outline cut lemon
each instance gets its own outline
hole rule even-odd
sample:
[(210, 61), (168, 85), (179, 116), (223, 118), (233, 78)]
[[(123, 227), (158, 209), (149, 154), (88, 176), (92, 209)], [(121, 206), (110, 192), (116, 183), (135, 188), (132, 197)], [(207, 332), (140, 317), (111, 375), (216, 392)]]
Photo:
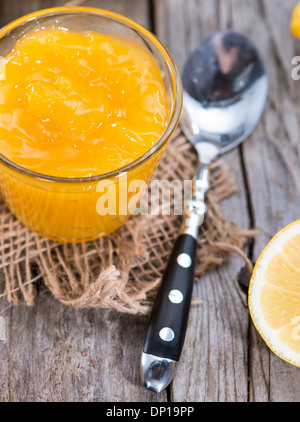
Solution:
[(254, 324), (264, 340), (272, 351), (282, 359), (292, 364), (300, 367), (300, 220), (297, 220), (279, 231), (270, 241), (265, 248), (256, 262), (250, 283), (248, 301), (250, 314)]
[(290, 24), (290, 29), (293, 36), (297, 38), (300, 38), (300, 2), (298, 2), (295, 7), (292, 13)]

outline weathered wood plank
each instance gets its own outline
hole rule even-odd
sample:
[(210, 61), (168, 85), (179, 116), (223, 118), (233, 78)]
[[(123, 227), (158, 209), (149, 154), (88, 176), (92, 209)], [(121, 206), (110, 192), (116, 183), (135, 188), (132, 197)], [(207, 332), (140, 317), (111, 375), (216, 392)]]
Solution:
[[(176, 1), (176, 7), (172, 1), (156, 2), (157, 9), (156, 18), (160, 37), (166, 42), (181, 68), (185, 57), (203, 37), (208, 35), (217, 28), (234, 28), (249, 35), (257, 44), (265, 62), (270, 81), (269, 103), (261, 123), (254, 133), (241, 148), (246, 166), (247, 183), (250, 189), (250, 199), (254, 213), (255, 226), (259, 229), (259, 235), (255, 242), (253, 251), (255, 260), (267, 242), (281, 227), (298, 218), (299, 200), (299, 103), (296, 84), (291, 77), (291, 58), (299, 54), (300, 42), (295, 42), (289, 34), (289, 19), (296, 1), (260, 1), (246, 2), (238, 0), (219, 2), (207, 2), (191, 1), (182, 5), (181, 1)], [(299, 401), (299, 387), (297, 381), (300, 370), (284, 362), (272, 354), (251, 325), (249, 368), (251, 372), (250, 400), (259, 401)], [(200, 398), (208, 400), (221, 396), (201, 394)], [(235, 219), (239, 217), (241, 210), (236, 209), (233, 213)], [(247, 344), (246, 335), (240, 338)], [(164, 27), (166, 16), (171, 16)], [(180, 10), (179, 15), (174, 10)], [(234, 271), (229, 274), (234, 277)], [(203, 281), (198, 285), (203, 287)]]
[[(0, 401), (99, 401), (103, 402), (134, 401), (166, 401), (166, 391), (159, 396), (148, 391), (140, 384), (139, 373), (139, 364), (142, 345), (147, 320), (104, 310), (76, 310), (65, 307), (53, 299), (47, 291), (43, 291), (38, 297), (34, 307), (18, 306), (2, 311), (7, 305), (5, 300), (1, 300), (0, 317), (4, 316), (7, 329), (7, 340), (0, 340)], [(109, 9), (124, 14), (149, 28), (150, 22), (147, 0), (118, 0), (113, 2), (105, 0), (87, 1), (86, 5)], [(64, 0), (34, 0), (30, 1), (12, 0), (8, 2), (1, 0), (0, 5), (0, 24), (2, 25), (24, 14), (40, 9), (65, 4)]]
[[(177, 401), (247, 401), (248, 397), (247, 382), (247, 346), (248, 312), (245, 306), (245, 297), (237, 283), (237, 277), (244, 263), (240, 258), (233, 257), (220, 270), (207, 275), (194, 286), (194, 297), (202, 298), (203, 302), (199, 307), (192, 308), (182, 359), (178, 371), (171, 388), (172, 400)], [(227, 11), (224, 2), (211, 1), (157, 0), (155, 4), (155, 15), (154, 27), (160, 39), (166, 44), (181, 70), (189, 53), (205, 38), (218, 29), (228, 27), (228, 22), (224, 15), (223, 8)], [(225, 201), (223, 207), (226, 216), (241, 227), (248, 228), (250, 224), (242, 168), (238, 148), (224, 156), (224, 160), (228, 165), (237, 185), (237, 194)]]
[[(254, 261), (271, 236), (284, 225), (298, 218), (300, 201), (299, 130), (300, 112), (297, 83), (290, 76), (292, 56), (299, 55), (300, 45), (289, 34), (289, 17), (296, 0), (254, 0), (250, 2), (239, 0), (188, 0), (154, 0), (154, 23), (157, 34), (170, 50), (181, 69), (188, 54), (208, 35), (217, 29), (233, 27), (249, 35), (257, 44), (265, 62), (270, 82), (269, 102), (259, 127), (241, 148), (223, 156), (237, 184), (238, 193), (224, 203), (224, 211), (229, 219), (246, 228), (250, 225), (246, 189), (240, 154), (242, 152), (255, 225), (260, 231), (253, 248)], [(139, 360), (146, 320), (101, 310), (73, 310), (53, 301), (48, 292), (42, 292), (34, 307), (29, 309), (24, 306), (6, 308), (8, 303), (1, 299), (0, 324), (5, 320), (5, 337), (0, 327), (0, 401), (166, 401), (166, 393), (157, 396), (144, 390), (139, 383)], [(287, 364), (270, 352), (251, 324), (248, 338), (249, 319), (245, 295), (237, 285), (237, 276), (243, 264), (240, 258), (234, 257), (219, 270), (207, 275), (195, 286), (194, 296), (203, 300), (202, 304), (192, 309), (186, 341), (181, 362), (175, 379), (171, 387), (171, 400), (176, 401), (245, 401), (249, 399), (253, 401), (300, 401), (299, 369)], [(149, 1), (133, 0), (128, 1), (89, 0), (84, 4), (114, 10), (138, 21), (145, 26), (150, 26)], [(30, 11), (66, 3), (61, 0), (0, 1), (0, 26)], [(248, 391), (248, 375), (250, 375), (250, 390)]]
[(48, 291), (44, 290), (39, 296), (37, 304), (31, 309), (23, 307), (14, 307), (12, 314), (12, 332), (9, 355), (10, 365), (10, 391), (11, 401), (42, 402), (57, 401), (62, 402), (71, 401), (88, 402), (155, 401), (164, 400), (164, 395), (158, 397), (140, 386), (139, 371), (139, 360), (145, 328), (145, 320), (111, 311), (89, 309), (85, 310), (76, 310), (64, 306), (53, 300)]
[[(270, 83), (270, 92), (268, 105), (261, 122), (255, 133), (248, 142), (243, 145), (243, 152), (253, 208), (255, 224), (259, 231), (254, 247), (254, 259), (257, 259), (263, 248), (272, 236), (281, 228), (292, 221), (299, 218), (300, 192), (299, 187), (300, 168), (299, 163), (299, 123), (300, 119), (298, 94), (299, 86), (291, 77), (291, 60), (300, 46), (299, 42), (295, 42), (289, 32), (289, 22), (291, 14), (296, 2), (292, 0), (282, 2), (277, 0), (244, 2), (233, 0), (232, 5), (232, 22), (235, 28), (249, 34), (257, 44), (264, 60)], [(254, 328), (251, 326), (250, 349), (251, 397), (253, 401), (300, 401), (299, 376), (299, 369), (286, 363), (274, 355), (266, 346)]]
[[(107, 0), (87, 0), (81, 2), (83, 6), (95, 7), (113, 11), (124, 15), (135, 20), (146, 27), (149, 27), (150, 22), (149, 17), (149, 4), (147, 0), (113, 0), (115, 1)], [(0, 22), (1, 26), (23, 15), (42, 9), (61, 6), (71, 2), (66, 0), (28, 0), (24, 1), (20, 0), (0, 0), (0, 11), (1, 9)], [(79, 2), (75, 3), (79, 5)]]
[(0, 300), (0, 402), (6, 402), (10, 400), (10, 361), (9, 357), (10, 343), (11, 315), (11, 305), (8, 305), (5, 300)]

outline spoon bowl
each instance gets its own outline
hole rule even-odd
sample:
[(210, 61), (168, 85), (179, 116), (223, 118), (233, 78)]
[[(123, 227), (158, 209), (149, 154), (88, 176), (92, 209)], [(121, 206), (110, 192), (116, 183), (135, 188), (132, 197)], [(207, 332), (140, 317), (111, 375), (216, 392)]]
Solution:
[(209, 161), (217, 155), (223, 154), (239, 144), (251, 134), (258, 122), (264, 109), (268, 91), (268, 81), (263, 64), (254, 44), (246, 36), (235, 31), (222, 31), (209, 37), (189, 56), (182, 73), (183, 95), (183, 109), (180, 124), (185, 135), (195, 146), (202, 162)]

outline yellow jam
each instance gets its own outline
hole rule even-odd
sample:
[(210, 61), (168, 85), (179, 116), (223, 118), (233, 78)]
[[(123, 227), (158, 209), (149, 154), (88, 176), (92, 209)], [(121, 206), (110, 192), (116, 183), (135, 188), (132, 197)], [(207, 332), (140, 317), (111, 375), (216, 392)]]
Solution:
[(161, 136), (167, 124), (166, 107), (166, 96), (160, 72), (154, 60), (142, 46), (136, 42), (94, 32), (75, 32), (61, 28), (43, 28), (29, 33), (19, 39), (10, 53), (0, 61), (0, 153), (18, 165), (39, 173), (60, 177), (88, 177), (102, 174), (118, 169), (132, 162), (149, 150)]
[[(105, 27), (109, 34), (88, 31), (74, 32), (59, 14), (71, 8), (50, 9), (52, 14), (57, 12), (57, 26), (40, 26), (38, 18), (49, 12), (40, 11), (16, 21), (15, 25), (25, 24), (23, 36), (15, 42), (13, 30), (14, 22), (1, 30), (0, 47), (5, 51), (9, 40), (12, 50), (0, 59), (0, 154), (15, 164), (0, 162), (0, 193), (11, 210), (23, 224), (36, 233), (58, 241), (75, 242), (91, 240), (104, 236), (120, 227), (130, 216), (147, 184), (151, 178), (178, 119), (170, 125), (177, 96), (177, 70), (164, 47), (146, 30), (128, 19), (110, 12), (100, 11), (99, 31), (106, 13)], [(144, 44), (121, 35), (116, 36), (115, 24), (112, 18), (120, 25), (129, 25), (130, 31), (126, 27), (126, 34), (141, 34), (148, 42)], [(164, 141), (144, 159), (135, 164), (159, 139)], [(87, 15), (77, 14), (85, 28), (90, 28)], [(76, 13), (83, 11), (87, 14), (92, 10), (94, 19), (97, 9), (75, 8)], [(31, 28), (36, 25), (35, 29), (26, 33), (26, 26), (29, 22)], [(165, 128), (169, 128), (168, 137), (161, 138)], [(166, 76), (163, 82), (160, 66), (164, 67)], [(151, 53), (153, 48), (157, 53), (154, 58)], [(129, 164), (127, 170), (117, 171)]]

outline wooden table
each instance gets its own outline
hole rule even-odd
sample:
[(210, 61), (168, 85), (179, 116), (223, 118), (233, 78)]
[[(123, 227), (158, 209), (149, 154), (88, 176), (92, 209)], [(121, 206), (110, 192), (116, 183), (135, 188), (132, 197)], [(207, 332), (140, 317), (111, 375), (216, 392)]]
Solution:
[[(139, 376), (140, 355), (146, 324), (145, 318), (121, 314), (111, 310), (75, 310), (62, 305), (53, 299), (47, 290), (41, 290), (32, 309), (23, 305), (11, 306), (3, 299), (0, 303), (0, 401), (28, 401), (169, 402), (259, 402), (300, 401), (300, 369), (282, 361), (267, 348), (250, 321), (245, 293), (238, 283), (238, 274), (244, 263), (240, 257), (232, 256), (227, 264), (202, 278), (194, 287), (194, 296), (203, 300), (202, 306), (192, 307), (184, 350), (177, 374), (171, 386), (158, 396), (141, 387)], [(300, 134), (299, 130), (300, 112), (300, 82), (292, 79), (292, 57), (300, 53), (300, 42), (293, 39), (289, 32), (289, 18), (297, 0), (89, 0), (86, 5), (117, 11), (137, 21), (157, 34), (170, 50), (180, 69), (189, 53), (207, 36), (217, 29), (234, 28), (248, 34), (258, 46), (264, 60), (270, 83), (270, 94), (266, 110), (260, 123), (254, 133), (242, 146), (227, 154), (224, 159), (229, 165), (238, 189), (237, 193), (222, 204), (228, 218), (243, 228), (258, 228), (259, 234), (245, 251), (254, 263), (266, 243), (281, 227), (299, 218), (300, 200)], [(22, 15), (39, 9), (64, 4), (64, 0), (0, 0), (0, 26)]]

